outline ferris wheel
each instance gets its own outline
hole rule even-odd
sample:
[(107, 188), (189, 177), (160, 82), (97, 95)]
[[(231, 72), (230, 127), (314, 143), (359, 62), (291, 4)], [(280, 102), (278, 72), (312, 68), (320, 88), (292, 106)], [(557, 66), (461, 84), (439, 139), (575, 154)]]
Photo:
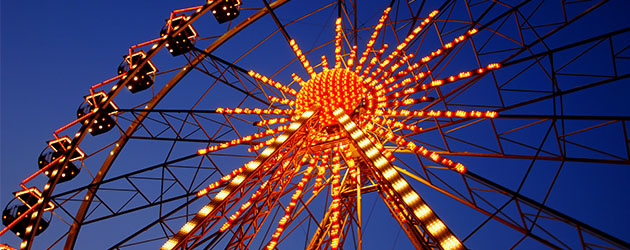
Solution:
[[(630, 82), (630, 26), (626, 23), (608, 24), (600, 18), (623, 6), (619, 1), (443, 1), (406, 0), (378, 1), (256, 1), (222, 0), (165, 12), (166, 23), (155, 24), (155, 37), (131, 42), (112, 77), (88, 88), (74, 120), (55, 130), (38, 159), (38, 168), (15, 189), (14, 199), (3, 208), (2, 249), (101, 249), (385, 249), (630, 249), (626, 229), (598, 224), (597, 219), (624, 212), (620, 202), (612, 205), (595, 201), (624, 195), (607, 178), (630, 166), (630, 116), (624, 107), (609, 106), (615, 100), (625, 100)], [(580, 210), (599, 211), (581, 217)], [(623, 215), (618, 224), (629, 221)]]

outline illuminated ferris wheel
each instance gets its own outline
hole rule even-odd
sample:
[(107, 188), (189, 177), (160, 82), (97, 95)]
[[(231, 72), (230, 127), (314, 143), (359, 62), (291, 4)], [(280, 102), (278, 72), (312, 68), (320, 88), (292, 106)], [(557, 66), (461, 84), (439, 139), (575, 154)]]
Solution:
[[(22, 182), (14, 200), (3, 209), (3, 233), (12, 232), (21, 243), (21, 249), (85, 249), (94, 247), (116, 249), (442, 249), (630, 249), (629, 241), (613, 229), (574, 218), (576, 204), (602, 212), (589, 217), (597, 218), (623, 211), (619, 206), (589, 202), (598, 197), (578, 197), (580, 190), (596, 187), (602, 192), (612, 192), (604, 172), (630, 166), (628, 114), (624, 109), (606, 108), (607, 101), (626, 97), (630, 75), (630, 27), (582, 28), (587, 24), (592, 26), (616, 4), (605, 1), (445, 1), (267, 1), (222, 0), (171, 12), (163, 26), (156, 25), (156, 38), (129, 47), (115, 77), (88, 88), (75, 120), (56, 130), (38, 159), (39, 170)], [(587, 177), (590, 183), (576, 184)]]

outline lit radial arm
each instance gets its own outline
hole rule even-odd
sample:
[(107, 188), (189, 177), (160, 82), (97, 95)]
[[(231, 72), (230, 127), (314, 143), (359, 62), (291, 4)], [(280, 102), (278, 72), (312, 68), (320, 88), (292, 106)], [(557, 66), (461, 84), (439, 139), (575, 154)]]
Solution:
[[(399, 44), (393, 52), (389, 54), (387, 58), (380, 63), (376, 70), (373, 71), (370, 76), (365, 79), (364, 82), (367, 83), (371, 82), (377, 76), (394, 60), (394, 58), (404, 51), (405, 48), (423, 29), (437, 14), (439, 10), (436, 10), (429, 14), (429, 15), (426, 19), (422, 21), (420, 25), (415, 28), (404, 40), (401, 44)], [(400, 65), (391, 67), (391, 72), (387, 72), (390, 73), (392, 72)], [(405, 55), (402, 61), (404, 62), (408, 59)]]
[(290, 95), (295, 96), (297, 95), (297, 91), (284, 85), (269, 78), (265, 76), (251, 70), (247, 72), (250, 76), (261, 81), (266, 84), (275, 88), (285, 93)]
[(495, 111), (475, 111), (477, 110), (467, 111), (460, 110), (454, 111), (448, 111), (426, 110), (411, 110), (401, 109), (399, 110), (387, 109), (385, 110), (368, 110), (367, 113), (372, 115), (383, 116), (390, 116), (413, 117), (443, 117), (450, 118), (454, 117), (463, 118), (495, 118), (500, 115)]
[(336, 21), (336, 25), (335, 48), (335, 68), (340, 68), (342, 59), (341, 53), (342, 27), (342, 19), (337, 17)]
[[(409, 54), (402, 57), (398, 62), (393, 65), (383, 74), (379, 77), (371, 80), (368, 84), (369, 87), (371, 87), (370, 92), (372, 92), (376, 89), (381, 89), (385, 86), (383, 84), (389, 84), (393, 81), (397, 80), (397, 76), (400, 77), (399, 73), (407, 75), (412, 70), (416, 70), (419, 65), (418, 63), (409, 66), (407, 69), (403, 70), (394, 75), (393, 74), (399, 67), (406, 63), (412, 58), (414, 57), (414, 54)], [(370, 78), (376, 77), (375, 73), (372, 77), (371, 75)], [(382, 84), (376, 84), (382, 82)], [(368, 80), (370, 79), (365, 79)]]
[[(410, 141), (405, 140), (404, 138), (396, 135), (390, 131), (389, 132), (381, 128), (373, 126), (372, 124), (368, 124), (364, 127), (370, 130), (377, 134), (390, 140), (396, 143), (397, 145), (408, 148), (410, 150), (415, 153), (444, 166), (455, 170), (460, 173), (465, 173), (466, 169), (464, 165), (460, 163), (457, 163), (447, 158), (441, 156), (437, 153), (429, 150)], [(384, 150), (385, 153), (390, 151)]]
[(248, 149), (248, 152), (257, 151), (261, 149), (263, 147), (271, 145), (274, 141), (275, 141), (276, 137), (273, 137), (265, 141), (253, 146)]
[(299, 116), (295, 117), (290, 117), (276, 118), (264, 120), (261, 120), (256, 122), (255, 121), (253, 125), (258, 126), (272, 125), (278, 123), (286, 123), (296, 121)]
[(320, 107), (315, 107), (309, 111), (304, 112), (298, 120), (290, 125), (287, 130), (276, 139), (274, 143), (264, 150), (258, 157), (248, 164), (244, 170), (236, 176), (204, 207), (173, 236), (161, 247), (162, 250), (179, 249), (187, 246), (189, 238), (200, 230), (205, 230), (205, 226), (209, 219), (221, 218), (215, 215), (228, 203), (231, 197), (240, 191), (248, 181), (263, 170), (262, 166), (266, 164), (268, 160), (272, 160), (279, 151), (289, 145), (294, 145), (301, 142), (294, 140), (305, 138), (299, 135), (304, 134), (312, 124), (311, 123), (317, 121), (317, 114)]
[(365, 133), (353, 122), (343, 109), (337, 108), (333, 113), (341, 125), (348, 134), (357, 151), (362, 155), (371, 169), (381, 179), (382, 183), (392, 190), (392, 193), (402, 201), (404, 207), (411, 212), (412, 216), (416, 218), (420, 223), (425, 232), (439, 244), (440, 248), (445, 250), (466, 249), (461, 242), (433, 211), (429, 207), (418, 194), (385, 157), (367, 137)]
[(475, 70), (471, 71), (462, 72), (456, 75), (450, 76), (446, 78), (434, 80), (427, 84), (418, 84), (413, 87), (391, 93), (385, 96), (388, 99), (392, 99), (422, 91), (423, 91), (441, 86), (445, 84), (454, 82), (460, 80), (487, 73), (489, 71), (498, 69), (502, 66), (498, 63), (492, 63), (483, 68), (479, 68)]
[(312, 67), (299, 47), (295, 40), (291, 39), (289, 42), (294, 52), (302, 64), (305, 69), (311, 77), (312, 79), (315, 75), (315, 73)]
[(203, 148), (198, 150), (196, 154), (203, 155), (212, 152), (230, 147), (244, 143), (250, 142), (254, 139), (257, 139), (285, 131), (288, 129), (288, 125), (278, 127), (274, 129), (270, 129), (262, 132), (247, 136), (239, 139), (235, 139), (228, 142), (221, 143), (217, 145), (212, 146), (208, 148)]
[(281, 104), (285, 104), (290, 106), (294, 106), (295, 104), (295, 102), (289, 99), (281, 98), (273, 96), (268, 96), (268, 100), (272, 102), (276, 102)]
[(380, 17), (378, 25), (377, 24), (375, 28), (368, 43), (367, 44), (365, 49), (361, 56), (361, 57), (356, 65), (355, 72), (356, 73), (358, 74), (363, 67), (364, 63), (367, 61), (369, 54), (370, 50), (372, 50), (380, 31), (381, 30), (388, 15), (391, 10), (391, 7), (387, 7), (384, 11), (381, 17)]

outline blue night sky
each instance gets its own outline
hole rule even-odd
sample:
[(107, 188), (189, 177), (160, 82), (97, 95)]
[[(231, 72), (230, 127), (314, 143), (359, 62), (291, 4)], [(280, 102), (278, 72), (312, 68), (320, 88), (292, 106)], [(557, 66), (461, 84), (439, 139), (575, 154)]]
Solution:
[[(4, 208), (19, 188), (20, 181), (37, 171), (37, 158), (56, 129), (76, 119), (76, 111), (91, 86), (116, 75), (117, 68), (130, 46), (156, 38), (172, 10), (201, 5), (204, 1), (3, 1), (1, 6), (0, 73), (0, 205)], [(589, 133), (572, 137), (577, 144), (585, 144), (621, 157), (625, 164), (565, 163), (546, 205), (627, 242), (630, 241), (630, 215), (627, 211), (630, 169), (628, 147), (630, 124), (626, 121), (602, 127)], [(297, 61), (280, 70), (295, 57), (281, 33), (277, 32), (251, 53), (240, 59), (241, 55), (276, 29), (273, 19), (267, 15), (219, 48), (214, 54), (229, 61), (239, 60), (236, 65), (268, 75), (279, 73), (272, 78), (283, 83), (291, 82), (291, 72), (295, 72), (306, 80), (308, 76)], [(552, 48), (629, 27), (630, 0), (612, 0), (557, 34), (545, 39), (545, 44)], [(562, 97), (564, 111), (569, 115), (621, 116), (630, 117), (628, 109), (629, 78)], [(365, 249), (406, 249), (412, 247), (377, 195), (373, 194), (364, 199)], [(141, 141), (132, 144), (117, 160), (108, 177), (112, 177), (188, 155), (207, 144), (182, 144), (169, 152), (170, 143)], [(487, 217), (419, 182), (408, 179), (459, 238), (464, 238)], [(107, 248), (156, 218), (153, 211), (96, 223), (81, 232), (76, 249)], [(522, 180), (530, 160), (514, 160), (479, 157), (452, 156), (474, 172), (515, 191)], [(286, 28), (305, 52), (334, 38), (335, 7), (330, 7)], [(109, 149), (107, 144), (117, 140), (118, 131), (99, 137), (87, 136), (80, 148), (90, 153), (102, 148), (107, 149), (85, 162), (89, 170), (81, 172), (77, 179), (59, 185), (55, 194), (85, 185), (91, 181), (88, 171), (97, 172)], [(191, 74), (157, 107), (165, 109), (189, 109), (207, 88), (208, 76)], [(506, 249), (521, 236), (493, 220), (470, 241), (471, 249)], [(534, 166), (522, 190), (523, 194), (541, 202), (559, 166), (559, 162), (539, 161)], [(606, 56), (610, 51), (609, 47), (597, 47), (565, 69), (572, 72), (603, 72), (612, 67)], [(226, 86), (219, 86), (194, 109), (209, 110), (219, 107), (236, 107), (244, 97)], [(459, 103), (474, 103), (480, 106), (495, 107), (499, 100), (495, 94), (486, 94), (495, 87), (484, 81), (456, 98)], [(194, 23), (203, 40), (197, 43), (202, 49), (228, 28), (228, 24), (218, 24), (209, 12)], [(323, 5), (320, 1), (291, 1), (277, 11), (280, 20), (287, 23)], [(488, 147), (497, 146), (488, 122), (484, 122), (453, 134)], [(163, 74), (156, 78), (156, 93), (173, 74), (166, 71), (186, 64), (184, 57), (173, 58), (165, 51), (160, 51), (154, 61)], [(373, 27), (387, 4), (382, 1), (359, 1), (359, 9), (362, 27)], [(446, 67), (442, 77), (475, 68), (477, 63), (470, 54), (463, 53)], [(543, 90), (544, 73), (528, 71), (509, 83), (537, 90)], [(538, 146), (551, 122), (545, 121), (531, 133), (524, 131), (515, 134), (513, 140)], [(124, 90), (114, 100), (123, 108), (138, 106), (150, 97), (149, 90), (135, 96)], [(38, 237), (49, 244), (69, 229), (55, 216), (51, 228)], [(511, 114), (551, 114), (552, 101), (548, 101), (507, 112)], [(531, 25), (551, 22), (557, 17), (552, 7), (545, 6), (533, 17)], [(330, 64), (334, 57), (334, 43), (315, 50), (308, 58), (313, 65), (318, 64), (320, 55), (327, 55)], [(496, 76), (499, 82), (507, 82), (512, 73), (525, 69), (532, 61), (500, 69)], [(620, 52), (617, 67), (619, 75), (630, 74), (630, 48)], [(594, 80), (571, 76), (558, 79), (561, 90), (565, 90)], [(216, 157), (226, 172), (245, 163), (245, 158)], [(513, 94), (505, 93), (503, 97), (509, 105), (533, 98), (537, 93)], [(612, 38), (616, 52), (630, 45), (630, 31)], [(567, 132), (600, 124), (601, 120), (562, 124)], [(247, 1), (237, 23), (264, 5)], [(416, 59), (439, 47), (439, 41), (428, 38)], [(0, 243), (18, 247), (20, 239), (10, 232), (0, 237)], [(507, 119), (496, 127), (504, 131), (529, 123)], [(483, 65), (506, 58), (509, 52), (481, 56)], [(444, 146), (438, 132), (422, 137), (430, 145)], [(557, 53), (556, 66), (560, 66), (578, 52)], [(573, 147), (577, 156), (607, 158), (584, 149)], [(516, 249), (538, 249), (540, 245), (529, 238)], [(566, 12), (573, 16), (590, 3), (575, 3)], [(372, 28), (362, 31), (358, 44), (362, 52)], [(43, 188), (48, 178), (39, 176), (27, 185)], [(428, 1), (420, 17), (439, 7), (434, 1)], [(267, 108), (249, 98), (242, 107)], [(486, 44), (490, 48), (509, 48), (510, 42)], [(288, 242), (283, 249), (302, 248), (303, 242)], [(462, 183), (458, 175), (444, 175), (443, 180)], [(386, 34), (391, 51), (396, 45), (389, 28)], [(556, 141), (552, 140), (542, 148), (557, 151)], [(478, 13), (489, 4), (481, 1), (472, 11)], [(74, 126), (61, 134), (72, 136), (80, 127)], [(465, 143), (450, 142), (461, 151), (467, 152)], [(477, 47), (482, 46), (487, 33), (480, 32)], [(190, 207), (194, 211), (205, 204), (205, 200)], [(173, 224), (176, 231), (185, 221), (177, 220)], [(412, 157), (405, 155), (400, 160), (414, 163)], [(212, 182), (199, 180), (195, 185), (204, 186)], [(446, 36), (451, 41), (462, 29)], [(533, 48), (536, 53), (546, 50), (540, 45)], [(235, 139), (233, 132), (220, 139)], [(45, 249), (43, 242), (32, 249)], [(460, 5), (454, 15), (464, 13)], [(246, 154), (243, 147), (234, 152)], [(166, 240), (160, 240), (152, 247), (161, 245)], [(421, 0), (411, 3), (416, 9)], [(454, 88), (444, 87), (444, 94)], [(445, 109), (440, 103), (434, 109)], [(111, 84), (101, 90), (109, 91)]]

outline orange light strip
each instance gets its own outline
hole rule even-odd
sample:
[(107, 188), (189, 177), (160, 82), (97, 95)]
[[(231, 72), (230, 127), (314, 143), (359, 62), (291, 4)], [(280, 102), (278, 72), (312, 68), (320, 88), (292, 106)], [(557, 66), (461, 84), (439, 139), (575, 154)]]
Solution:
[(374, 144), (370, 143), (362, 129), (353, 122), (343, 109), (339, 108), (334, 111), (334, 115), (352, 140), (355, 145), (359, 147), (356, 149), (369, 159), (368, 163), (373, 167), (376, 173), (379, 174), (385, 184), (389, 184), (397, 196), (401, 199), (403, 204), (413, 213), (414, 217), (420, 221), (420, 225), (424, 228), (426, 232), (436, 239), (442, 248), (446, 250), (462, 250), (466, 249), (463, 245), (452, 232), (432, 210), (407, 181), (401, 175), (387, 159), (381, 154), (379, 154)]
[(197, 152), (198, 155), (202, 155), (222, 149), (223, 149), (237, 145), (257, 139), (285, 131), (289, 128), (289, 124), (284, 126), (281, 126), (273, 129), (269, 129), (265, 131), (257, 133), (237, 139), (232, 140), (228, 142), (221, 143), (217, 145), (206, 148), (200, 149)]
[(329, 66), (326, 58), (323, 54), (321, 58), (321, 63), (324, 70), (330, 69), (329, 68)]
[(368, 65), (364, 70), (360, 77), (363, 78), (365, 78), (369, 73), (374, 65), (376, 65), (379, 61), (381, 57), (385, 51), (388, 47), (388, 44), (383, 44), (381, 49), (377, 51), (375, 57), (371, 59), (369, 64)]
[(289, 94), (293, 96), (296, 96), (298, 92), (297, 91), (270, 79), (258, 73), (251, 70), (247, 72), (250, 76), (261, 81), (266, 84), (275, 88), (285, 93)]
[(367, 103), (367, 108), (371, 110), (367, 110), (368, 113), (373, 112), (374, 109), (378, 109), (390, 107), (398, 107), (407, 105), (411, 105), (424, 102), (429, 102), (434, 100), (436, 98), (423, 96), (423, 97), (417, 99), (409, 98), (408, 98), (404, 100), (395, 100), (391, 101), (385, 97), (380, 97), (376, 100), (378, 101), (370, 100)]
[[(297, 200), (301, 197), (305, 187), (306, 183), (310, 180), (310, 176), (313, 170), (316, 166), (316, 162), (317, 162), (315, 158), (310, 158), (309, 165), (305, 171), (301, 180), (298, 184), (296, 190), (292, 196), (289, 205), (285, 209), (285, 213), (278, 223), (278, 226), (270, 241), (267, 245), (266, 248), (270, 250), (274, 249), (277, 244), (278, 240), (285, 228), (291, 218), (291, 214), (293, 210), (297, 204)], [(304, 161), (308, 158), (304, 157), (303, 156), (302, 161)]]
[(336, 250), (339, 246), (341, 226), (340, 223), (340, 210), (341, 202), (340, 195), (341, 189), (340, 184), (341, 180), (340, 175), (340, 154), (339, 149), (337, 146), (334, 151), (333, 159), (332, 176), (332, 194), (333, 200), (331, 204), (332, 213), (330, 218), (331, 222), (330, 236), (331, 240), (331, 250)]
[(277, 102), (281, 104), (287, 104), (285, 105), (295, 106), (295, 102), (289, 99), (281, 98), (273, 96), (268, 96), (268, 100), (270, 100), (272, 102)]
[(321, 136), (320, 135), (316, 135), (316, 137), (313, 141), (313, 144), (323, 143), (325, 142), (329, 142), (340, 139), (344, 136), (340, 133), (337, 133), (337, 134)]
[(341, 147), (341, 150), (344, 154), (346, 165), (348, 166), (348, 170), (350, 175), (350, 178), (355, 184), (358, 180), (358, 173), (356, 165), (352, 157), (352, 152), (349, 150), (347, 150), (347, 147)]
[[(252, 194), (249, 200), (245, 203), (232, 215), (228, 219), (222, 226), (219, 230), (221, 232), (225, 232), (239, 216), (253, 204), (257, 202), (264, 189), (268, 185), (269, 180), (267, 180)], [(272, 178), (277, 178), (281, 173), (285, 171), (290, 164), (289, 160), (282, 163), (282, 167), (278, 167), (272, 176)], [(274, 159), (278, 160), (281, 159), (284, 154), (280, 154), (279, 156)], [(273, 166), (270, 163), (264, 171), (266, 171)], [(299, 166), (297, 166), (295, 171), (299, 170)]]
[(331, 150), (329, 149), (325, 149), (321, 155), (318, 155), (317, 160), (321, 160), (320, 164), (318, 165), (317, 170), (318, 170), (313, 189), (313, 193), (318, 193), (319, 189), (323, 187), (323, 182), (325, 171), (328, 165), (329, 155)]
[(491, 70), (499, 69), (502, 66), (498, 63), (492, 63), (483, 68), (480, 68), (473, 71), (462, 72), (454, 76), (450, 76), (446, 78), (435, 80), (428, 84), (417, 85), (413, 87), (398, 91), (387, 95), (388, 98), (394, 98), (415, 93), (419, 91), (423, 91), (431, 88), (435, 88), (443, 85), (449, 83), (468, 78), (474, 76), (479, 75)]
[(335, 40), (335, 68), (341, 68), (341, 61), (342, 63), (341, 53), (342, 27), (342, 20), (339, 16), (339, 18), (337, 18), (335, 24), (336, 24), (335, 33), (336, 31)]
[(393, 207), (394, 211), (394, 215), (399, 218), (402, 223), (406, 223), (408, 214), (406, 210), (402, 209), (402, 204), (401, 206), (402, 201), (400, 199), (396, 198), (394, 193), (390, 188), (385, 185), (383, 185), (385, 198), (392, 207)]
[(477, 33), (478, 31), (479, 30), (473, 28), (473, 29), (469, 30), (464, 34), (456, 38), (451, 42), (446, 44), (439, 49), (435, 51), (434, 51), (429, 55), (422, 58), (421, 61), (423, 63), (427, 63), (437, 56), (448, 50), (452, 49), (453, 48), (459, 43), (465, 40), (469, 37)]
[(307, 83), (300, 77), (297, 74), (293, 73), (292, 72), (292, 77), (296, 83), (297, 82), (300, 86), (302, 86)]
[(204, 195), (208, 193), (209, 191), (218, 187), (225, 183), (244, 171), (251, 162), (248, 162), (241, 167), (233, 170), (232, 172), (226, 175), (225, 175), (217, 181), (213, 183), (212, 183), (207, 187), (197, 192), (197, 196), (199, 197)]
[(421, 64), (416, 63), (412, 65), (410, 65), (404, 70), (400, 71), (395, 75), (384, 80), (383, 83), (376, 85), (374, 89), (374, 92), (380, 91), (386, 87), (390, 87), (390, 84), (397, 82), (401, 78), (409, 74), (414, 70), (418, 69), (420, 65)]
[[(411, 77), (407, 78), (400, 82), (388, 87), (386, 91), (382, 89), (376, 91), (375, 96), (380, 98), (380, 97), (384, 96), (385, 93), (391, 92), (396, 89), (403, 87), (409, 84), (409, 83), (416, 82), (420, 81), (427, 77), (431, 72), (432, 71), (428, 71), (426, 72), (422, 72), (415, 75)], [(370, 93), (369, 92), (368, 97), (372, 98), (372, 94)]]
[(350, 57), (347, 63), (347, 68), (350, 69), (352, 68), (356, 59), (357, 47), (358, 46), (353, 46), (351, 50)]
[(256, 108), (252, 109), (246, 108), (218, 108), (214, 111), (217, 113), (226, 114), (259, 114), (280, 115), (293, 115), (295, 112), (295, 110), (287, 109), (262, 109)]
[(460, 173), (465, 173), (466, 169), (464, 165), (460, 163), (456, 163), (449, 159), (441, 156), (440, 155), (414, 143), (406, 140), (402, 137), (395, 135), (390, 131), (385, 131), (384, 129), (376, 127), (371, 124), (364, 126), (370, 130), (382, 137), (384, 137), (391, 141), (395, 142), (397, 145), (405, 147), (415, 153), (421, 155), (425, 158), (454, 170)]
[[(171, 14), (171, 18), (173, 18), (175, 13), (176, 14), (191, 11), (197, 11), (203, 7), (204, 6), (195, 6), (197, 7), (192, 7), (176, 10), (174, 10)], [(214, 1), (208, 1), (208, 4), (212, 3)]]
[(377, 116), (373, 116), (370, 118), (372, 122), (379, 124), (383, 126), (386, 126), (390, 128), (399, 128), (408, 130), (416, 132), (420, 132), (424, 129), (415, 125), (406, 124), (406, 123), (398, 121), (391, 119), (385, 119)]
[(264, 142), (262, 142), (248, 149), (248, 153), (249, 152), (257, 151), (266, 146), (272, 145), (274, 141), (275, 143), (276, 137), (272, 137)]
[[(375, 87), (375, 90), (378, 90), (384, 87), (383, 86), (382, 84), (376, 84), (382, 81), (389, 76), (401, 66), (406, 63), (410, 59), (414, 57), (414, 54), (409, 53), (411, 54), (407, 55), (404, 55), (398, 62), (393, 65), (383, 74), (378, 78), (374, 79), (380, 72), (378, 69), (371, 74), (368, 78), (364, 80), (364, 83), (368, 83), (368, 86), (371, 87), (378, 86), (382, 86), (380, 87)], [(411, 68), (415, 65), (418, 67), (418, 64), (410, 65), (406, 70), (405, 70), (400, 72), (407, 72), (405, 71)], [(394, 77), (386, 79), (389, 80), (393, 78)], [(382, 83), (385, 84), (389, 84), (386, 82)]]
[(355, 73), (358, 74), (361, 70), (364, 64), (367, 60), (369, 55), (370, 49), (371, 51), (374, 46), (375, 42), (378, 36), (380, 31), (384, 25), (384, 23), (387, 17), (389, 12), (391, 11), (391, 7), (387, 7), (384, 11), (382, 15), (379, 19), (379, 21), (375, 28), (373, 33), (371, 37), (366, 46), (366, 48), (362, 54), (361, 57), (358, 62), (355, 69)]
[(301, 50), (300, 50), (298, 45), (292, 38), (289, 42), (293, 50), (297, 57), (312, 79), (313, 78), (315, 77), (315, 73), (312, 67)]
[(382, 144), (380, 143), (374, 138), (368, 135), (369, 136), (366, 136), (372, 143), (379, 152), (390, 162), (394, 162), (396, 159), (390, 151), (384, 148)]
[[(230, 173), (226, 175), (225, 175), (217, 181), (214, 182), (209, 185), (205, 188), (201, 190), (197, 191), (197, 196), (199, 197), (204, 195), (208, 193), (209, 191), (214, 189), (220, 186), (229, 181), (247, 169), (247, 167), (254, 163), (254, 161), (250, 161), (239, 168), (235, 169)], [(278, 159), (282, 158), (284, 154), (280, 154), (274, 159)]]
[(423, 29), (438, 13), (438, 10), (435, 10), (429, 14), (429, 16), (422, 21), (404, 40), (403, 42), (399, 44), (393, 52), (389, 54), (387, 58), (382, 62), (380, 64), (378, 68), (374, 71), (373, 71), (371, 76), (367, 78), (365, 82), (369, 82), (382, 71), (383, 71), (385, 67), (391, 63), (397, 55), (398, 56), (401, 52), (403, 52), (406, 47)]
[[(430, 55), (426, 56), (421, 59), (421, 64), (417, 65), (416, 68), (417, 68), (426, 64), (434, 58), (439, 55), (446, 51), (451, 49), (455, 47), (454, 46), (463, 41), (467, 38), (477, 33), (477, 29), (471, 29), (463, 35), (460, 36), (456, 38), (451, 42), (446, 44), (441, 48), (437, 50), (432, 52)], [(400, 86), (396, 86), (394, 87), (388, 88), (386, 92), (390, 92), (397, 88), (402, 87)], [(413, 80), (405, 79), (406, 83), (402, 84), (403, 86), (411, 82)], [(381, 91), (379, 91), (376, 96), (380, 96), (385, 93)], [(415, 79), (415, 81), (419, 80), (420, 79)], [(423, 75), (421, 78), (424, 77)]]
[(251, 195), (249, 199), (246, 203), (242, 204), (238, 211), (237, 211), (232, 215), (228, 218), (227, 222), (225, 222), (219, 230), (221, 232), (225, 232), (240, 215), (246, 210), (254, 203), (258, 201), (260, 195), (261, 195), (262, 191), (268, 184), (268, 180), (267, 180)]
[[(237, 218), (247, 209), (253, 204), (258, 201), (259, 197), (269, 181), (270, 180), (266, 180), (259, 188), (250, 198), (247, 202), (242, 205), (233, 215), (229, 217), (227, 222), (220, 228), (220, 231), (223, 232), (228, 229)], [(285, 171), (286, 171), (290, 164), (290, 161), (283, 161), (281, 167), (276, 168), (276, 171), (272, 174), (271, 178), (276, 178)], [(295, 172), (299, 171), (300, 165), (305, 162), (306, 159), (302, 159), (301, 163), (296, 167)], [(277, 161), (281, 159), (285, 155), (281, 153), (274, 159)], [(273, 164), (269, 164), (264, 168), (264, 172), (270, 169), (275, 163)]]
[(272, 125), (278, 123), (285, 123), (295, 121), (300, 117), (298, 116), (294, 116), (292, 117), (288, 117), (278, 118), (263, 120), (255, 122), (254, 123), (255, 126), (261, 126)]
[(444, 117), (451, 118), (449, 117), (470, 118), (495, 118), (499, 116), (498, 112), (494, 111), (464, 111), (460, 110), (454, 111), (439, 111), (431, 110), (425, 111), (419, 110), (415, 111), (407, 110), (397, 110), (388, 109), (384, 110), (368, 110), (367, 113), (369, 114), (383, 116), (381, 115), (392, 116), (419, 117)]

